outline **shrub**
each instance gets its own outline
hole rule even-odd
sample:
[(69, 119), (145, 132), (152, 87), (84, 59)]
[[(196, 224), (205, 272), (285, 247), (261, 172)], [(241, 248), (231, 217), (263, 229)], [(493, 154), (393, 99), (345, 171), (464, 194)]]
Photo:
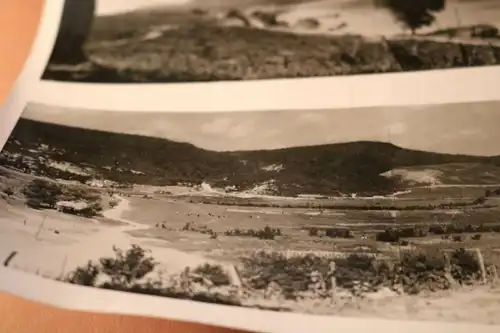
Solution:
[(227, 236), (251, 237), (267, 240), (274, 240), (276, 236), (281, 236), (282, 232), (280, 228), (273, 228), (266, 226), (265, 228), (256, 230), (254, 229), (246, 229), (248, 230), (236, 229), (227, 230), (223, 233)]
[(250, 256), (242, 259), (243, 266), (242, 275), (247, 278), (250, 286), (256, 289), (263, 289), (267, 287), (269, 283), (273, 281), (278, 283), (282, 287), (285, 298), (293, 298), (297, 291), (303, 291), (307, 289), (308, 275), (314, 270), (320, 271), (321, 273), (326, 274), (328, 270), (328, 264), (330, 260), (313, 255), (308, 255), (301, 257), (297, 257), (287, 258), (282, 254), (275, 252), (270, 253), (262, 252), (258, 252)]
[(70, 274), (66, 281), (70, 283), (75, 284), (86, 286), (95, 286), (97, 277), (100, 273), (100, 267), (96, 265), (89, 261), (86, 266), (79, 267), (75, 269), (75, 271)]
[(441, 225), (431, 225), (429, 228), (429, 232), (438, 235), (442, 235), (446, 234), (446, 230), (445, 226)]
[(23, 188), (22, 193), (26, 196), (27, 200), (27, 204), (30, 206), (39, 207), (47, 206), (53, 209), (59, 199), (59, 197), (62, 193), (62, 189), (60, 185), (54, 182), (49, 181), (41, 179), (35, 179)]
[(12, 188), (8, 187), (9, 188), (5, 188), (3, 191), (8, 197), (12, 197), (10, 196), (14, 195), (14, 192)]
[(224, 270), (220, 265), (213, 265), (208, 263), (203, 265), (196, 267), (193, 272), (200, 275), (209, 280), (215, 285), (213, 286), (218, 286), (229, 285), (230, 281), (228, 276)]
[(445, 271), (446, 263), (445, 258), (441, 253), (437, 252), (433, 253), (420, 251), (416, 252), (409, 252), (403, 253), (399, 267), (399, 277), (405, 292), (412, 294), (418, 293), (422, 290), (428, 289), (432, 290), (447, 289), (450, 287), (449, 283), (445, 276)]
[(462, 284), (466, 284), (470, 283), (475, 280), (479, 277), (480, 267), (478, 260), (474, 254), (462, 248), (453, 252), (450, 259), (451, 269), (451, 273), (454, 279)]
[[(188, 289), (179, 289), (171, 285), (164, 286), (166, 280), (152, 280), (141, 282), (141, 279), (153, 271), (157, 264), (151, 256), (147, 255), (148, 251), (144, 250), (140, 246), (134, 245), (125, 252), (114, 247), (115, 258), (100, 258), (99, 264), (87, 263), (87, 265), (77, 268), (66, 277), (63, 281), (74, 284), (96, 287), (106, 289), (143, 294), (182, 299), (188, 299), (210, 303), (230, 305), (241, 305), (241, 302), (233, 297), (216, 292), (212, 293), (205, 291), (194, 292)], [(198, 268), (200, 273), (211, 275), (214, 283), (222, 284), (222, 268), (212, 265), (205, 265)], [(101, 274), (107, 275), (111, 280), (98, 285), (97, 277)]]
[[(267, 287), (269, 283), (273, 281), (278, 283), (281, 287), (286, 298), (295, 298), (298, 292), (307, 290), (309, 279), (309, 274), (314, 271), (319, 271), (325, 278), (329, 270), (329, 263), (334, 260), (336, 264), (335, 276), (337, 280), (337, 286), (349, 289), (353, 287), (353, 281), (367, 282), (374, 286), (379, 286), (383, 284), (387, 284), (391, 277), (391, 273), (388, 265), (384, 262), (375, 262), (374, 258), (369, 256), (354, 254), (350, 255), (345, 258), (340, 258), (332, 259), (318, 256), (313, 254), (288, 258), (281, 254), (275, 252), (271, 253), (259, 252), (242, 260), (244, 268), (242, 272), (243, 276), (248, 279), (250, 286), (257, 289), (263, 289)], [(331, 281), (326, 281), (328, 288)]]
[(309, 237), (317, 237), (318, 235), (319, 230), (318, 229), (313, 227), (313, 228), (308, 229), (308, 233)]
[(121, 286), (129, 287), (136, 282), (141, 279), (154, 270), (154, 269), (157, 264), (152, 257), (147, 255), (148, 251), (143, 249), (137, 245), (132, 245), (131, 249), (130, 249), (125, 252), (113, 246), (113, 250), (115, 254), (115, 258), (100, 258), (101, 269), (103, 273), (109, 276), (111, 280), (111, 284)]
[(387, 229), (382, 232), (377, 233), (376, 236), (376, 240), (378, 241), (390, 243), (394, 243), (399, 241), (400, 237), (399, 233), (396, 229), (390, 228), (392, 229)]
[(341, 228), (330, 228), (332, 229), (327, 229), (325, 234), (327, 237), (336, 238), (351, 238), (353, 237), (352, 233), (349, 229)]

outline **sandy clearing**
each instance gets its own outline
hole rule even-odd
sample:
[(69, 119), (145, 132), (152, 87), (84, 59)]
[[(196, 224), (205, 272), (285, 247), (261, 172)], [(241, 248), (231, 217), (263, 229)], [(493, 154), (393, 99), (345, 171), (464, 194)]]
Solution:
[(44, 217), (43, 213), (28, 209), (15, 209), (7, 205), (6, 210), (16, 214), (4, 214), (0, 219), (0, 258), (6, 258), (11, 251), (19, 252), (11, 263), (11, 267), (52, 277), (56, 277), (86, 263), (90, 260), (97, 260), (102, 257), (113, 256), (113, 245), (122, 249), (127, 249), (133, 244), (138, 244), (151, 251), (152, 256), (159, 262), (158, 270), (174, 273), (182, 270), (187, 266), (193, 267), (208, 262), (215, 262), (200, 255), (186, 253), (181, 251), (165, 247), (166, 242), (144, 238), (136, 239), (127, 232), (132, 231), (151, 227), (121, 218), (122, 214), (129, 209), (129, 201), (121, 197), (120, 203), (114, 208), (104, 212), (106, 218), (126, 223), (124, 226), (108, 226), (91, 219), (75, 222), (76, 217), (51, 212), (46, 214), (43, 228), (39, 235), (35, 237)]

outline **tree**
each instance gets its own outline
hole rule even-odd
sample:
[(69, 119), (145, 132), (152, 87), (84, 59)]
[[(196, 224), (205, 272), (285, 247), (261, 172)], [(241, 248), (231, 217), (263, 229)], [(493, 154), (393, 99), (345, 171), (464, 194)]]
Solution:
[(446, 0), (375, 0), (378, 6), (389, 9), (393, 14), (397, 20), (404, 24), (407, 28), (411, 30), (412, 35), (415, 35), (416, 30), (425, 26), (430, 26), (435, 20), (435, 13), (444, 10), (446, 2)]
[(125, 287), (129, 288), (138, 281), (154, 270), (157, 264), (152, 257), (148, 255), (148, 251), (143, 249), (137, 245), (133, 245), (130, 249), (125, 252), (115, 247), (113, 247), (115, 258), (100, 258), (101, 270), (102, 272), (111, 278), (111, 286)]
[(32, 203), (39, 202), (38, 206), (46, 205), (52, 208), (55, 207), (60, 195), (62, 194), (62, 189), (57, 183), (41, 179), (35, 179), (23, 188), (23, 194), (26, 196), (28, 204), (31, 206), (37, 206)]

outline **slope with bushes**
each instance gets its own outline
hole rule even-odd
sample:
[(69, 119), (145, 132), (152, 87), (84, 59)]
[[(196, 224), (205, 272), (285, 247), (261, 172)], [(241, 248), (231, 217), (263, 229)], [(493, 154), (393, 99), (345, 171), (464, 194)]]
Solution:
[[(267, 182), (272, 183), (272, 194), (295, 195), (302, 193), (329, 194), (353, 192), (371, 194), (391, 193), (406, 186), (397, 179), (380, 175), (395, 168), (456, 163), (479, 163), (496, 167), (500, 164), (500, 158), (442, 154), (404, 149), (387, 143), (377, 142), (357, 142), (257, 151), (220, 152), (201, 149), (193, 145), (159, 138), (103, 132), (62, 126), (21, 119), (18, 123), (5, 147), (5, 152), (25, 154), (28, 149), (35, 150), (42, 145), (50, 147), (42, 152), (52, 160), (69, 163), (84, 168), (92, 168), (97, 176), (118, 182), (152, 185), (174, 185), (181, 183), (199, 184), (205, 181), (214, 187), (236, 186), (239, 191), (253, 188)], [(13, 162), (3, 157), (1, 163), (10, 167)], [(265, 169), (270, 165), (282, 165), (276, 169)], [(63, 179), (67, 176), (61, 173)]]

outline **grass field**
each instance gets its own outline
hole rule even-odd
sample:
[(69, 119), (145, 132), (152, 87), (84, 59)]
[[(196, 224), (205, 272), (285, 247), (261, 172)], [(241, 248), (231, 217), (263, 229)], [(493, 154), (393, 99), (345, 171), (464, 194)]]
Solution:
[[(322, 251), (355, 252), (358, 247), (365, 247), (369, 251), (394, 253), (400, 248), (396, 245), (390, 245), (375, 241), (375, 234), (388, 228), (423, 227), (440, 224), (463, 225), (500, 225), (500, 210), (496, 208), (457, 210), (380, 211), (362, 210), (325, 210), (294, 208), (246, 207), (199, 204), (190, 203), (183, 200), (158, 198), (146, 199), (137, 197), (131, 199), (130, 210), (125, 213), (125, 218), (152, 226), (151, 229), (134, 231), (133, 236), (155, 238), (167, 241), (166, 246), (175, 247), (184, 251), (199, 252), (225, 259), (235, 259), (249, 251), (257, 251), (263, 248), (282, 251)], [(439, 235), (430, 235), (426, 237), (408, 239), (410, 243), (409, 248), (443, 248), (476, 247), (483, 248), (491, 253), (491, 249), (500, 249), (500, 233), (485, 233), (480, 241), (471, 240), (468, 234), (461, 243), (445, 240)], [(224, 231), (235, 229), (247, 230), (252, 229), (257, 230), (267, 227), (282, 229), (282, 235), (274, 240), (261, 240), (250, 237), (225, 236)], [(354, 237), (349, 239), (321, 237), (310, 237), (307, 227), (328, 227), (347, 228), (353, 232)], [(197, 225), (205, 225), (220, 235), (215, 239), (210, 239), (209, 235), (190, 231), (180, 231), (188, 222)], [(165, 224), (166, 228), (160, 228), (156, 224)]]

